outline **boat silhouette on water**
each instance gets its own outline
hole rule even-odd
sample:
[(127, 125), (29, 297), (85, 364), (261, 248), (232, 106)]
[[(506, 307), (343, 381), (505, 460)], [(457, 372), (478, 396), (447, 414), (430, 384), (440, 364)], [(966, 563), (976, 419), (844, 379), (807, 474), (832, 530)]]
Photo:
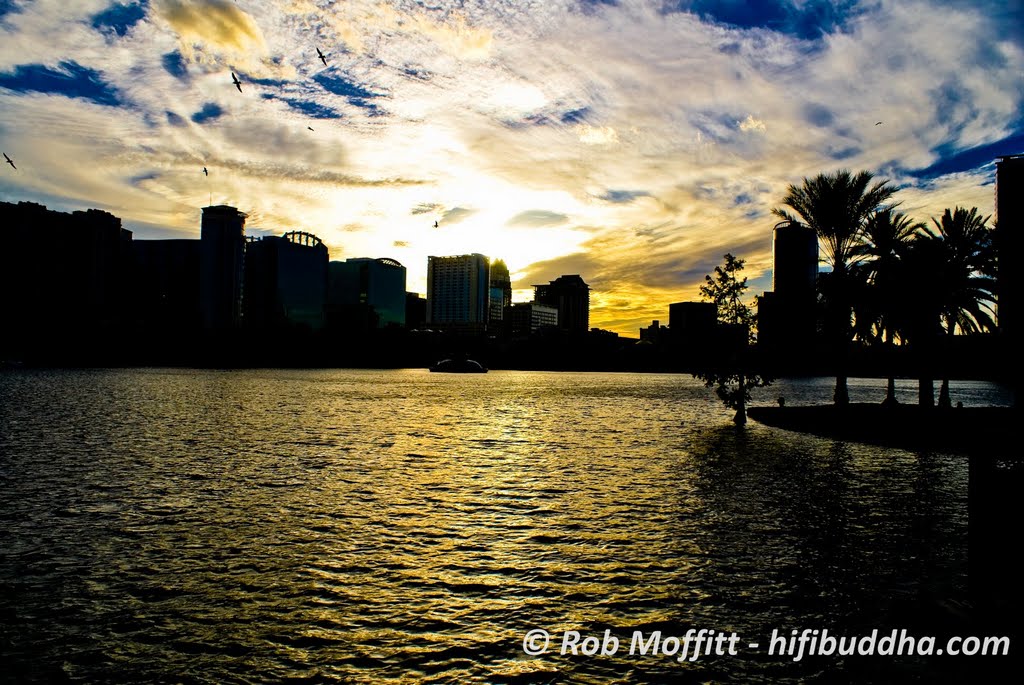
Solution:
[(487, 373), (488, 369), (478, 362), (474, 360), (466, 359), (445, 359), (438, 362), (429, 368), (430, 372), (451, 373)]

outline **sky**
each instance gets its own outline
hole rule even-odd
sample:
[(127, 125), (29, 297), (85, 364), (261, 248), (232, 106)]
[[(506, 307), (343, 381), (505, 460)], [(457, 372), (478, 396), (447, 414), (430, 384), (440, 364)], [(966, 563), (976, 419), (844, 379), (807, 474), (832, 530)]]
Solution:
[(260, 235), (304, 229), (324, 239), (332, 258), (391, 257), (408, 267), (408, 290), (425, 293), (427, 256), (478, 253), (505, 260), (512, 274), (515, 302), (531, 299), (531, 285), (578, 273), (592, 287), (590, 324), (633, 337), (654, 318), (666, 323), (669, 302), (699, 299), (698, 287), (727, 251), (746, 260), (751, 294), (770, 289), (772, 216), (790, 184), (823, 172), (866, 170), (897, 185), (902, 210), (923, 221), (957, 205), (994, 212), (994, 157), (1024, 151), (1024, 0), (426, 0), (282, 0), (0, 0), (0, 147), (18, 166), (0, 169), (0, 201), (36, 201), (63, 212), (96, 207), (118, 215), (137, 238), (198, 238), (202, 206), (227, 203), (247, 213), (247, 233)]

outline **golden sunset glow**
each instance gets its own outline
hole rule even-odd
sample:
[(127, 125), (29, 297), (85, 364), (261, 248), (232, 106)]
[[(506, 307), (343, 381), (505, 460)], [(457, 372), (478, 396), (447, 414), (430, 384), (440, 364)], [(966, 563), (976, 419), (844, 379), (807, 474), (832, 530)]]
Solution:
[(746, 259), (753, 293), (770, 283), (772, 215), (788, 183), (839, 167), (866, 169), (901, 186), (902, 210), (925, 220), (958, 203), (992, 214), (992, 159), (1021, 147), (1020, 94), (1024, 89), (1024, 50), (1002, 8), (958, 3), (936, 12), (931, 1), (883, 2), (834, 9), (833, 24), (812, 27), (732, 13), (733, 3), (581, 2), (382, 2), (171, 0), (115, 3), (72, 0), (0, 4), (0, 138), (19, 168), (0, 177), (0, 194), (5, 201), (34, 200), (63, 211), (96, 207), (117, 214), (138, 238), (198, 236), (201, 206), (224, 203), (246, 212), (253, 231), (309, 230), (329, 244), (332, 259), (392, 256), (408, 268), (408, 290), (425, 292), (427, 256), (478, 252), (507, 261), (518, 295), (563, 273), (580, 273), (593, 289), (591, 323), (632, 337), (653, 318), (665, 318), (669, 302), (698, 298), (697, 286), (727, 250)]

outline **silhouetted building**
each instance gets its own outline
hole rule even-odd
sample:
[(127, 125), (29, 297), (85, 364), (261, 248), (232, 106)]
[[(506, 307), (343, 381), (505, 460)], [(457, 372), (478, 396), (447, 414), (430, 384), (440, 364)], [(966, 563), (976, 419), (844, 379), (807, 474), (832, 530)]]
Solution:
[(459, 256), (440, 257), (428, 256), (427, 293), (427, 325), (432, 328), (441, 328), (470, 333), (485, 331), (489, 312), (489, 266), (487, 257), (479, 253)]
[(512, 292), (509, 270), (503, 260), (497, 259), (490, 264), (489, 322), (497, 322), (502, 320), (505, 309), (512, 304), (511, 300)]
[(1005, 335), (1015, 339), (1019, 334), (1019, 285), (1014, 269), (1008, 267), (1020, 253), (1020, 237), (1024, 229), (1024, 155), (1015, 155), (996, 159), (996, 180), (995, 217), (996, 227), (995, 238), (998, 268), (997, 275), (997, 309), (999, 330)]
[(714, 303), (706, 302), (680, 302), (669, 304), (669, 334), (671, 342), (675, 345), (696, 345), (705, 344), (710, 339), (717, 323), (717, 307)]
[(773, 233), (773, 291), (782, 297), (796, 299), (814, 297), (818, 272), (818, 239), (814, 229), (800, 224), (783, 222), (775, 226)]
[(773, 291), (764, 293), (757, 301), (758, 345), (777, 361), (797, 362), (805, 358), (814, 345), (817, 325), (816, 302), (816, 285), (818, 270), (818, 239), (814, 229), (797, 223), (783, 222), (775, 226), (773, 233)]
[(317, 330), (323, 327), (327, 288), (328, 249), (317, 236), (304, 232), (293, 231), (280, 236), (270, 236), (248, 241), (246, 247), (245, 290), (245, 321), (247, 328), (266, 329), (297, 326)]
[(508, 334), (513, 337), (527, 336), (537, 332), (544, 328), (556, 329), (558, 322), (558, 311), (553, 307), (533, 302), (535, 303), (513, 303), (504, 310), (505, 323)]
[(558, 327), (566, 331), (584, 333), (589, 329), (589, 298), (590, 288), (583, 280), (580, 275), (564, 275), (545, 285), (534, 285), (536, 302), (557, 308), (559, 315)]
[(344, 325), (361, 327), (364, 323), (369, 327), (406, 326), (406, 268), (395, 260), (387, 258), (351, 258), (344, 261), (332, 261), (329, 266), (328, 306), (331, 312), (337, 313), (344, 318), (356, 317), (359, 321), (350, 320)]
[(0, 300), (6, 325), (0, 346), (8, 355), (31, 357), (37, 353), (47, 354), (39, 345), (60, 353), (89, 344), (89, 338), (112, 335), (120, 328), (129, 305), (129, 286), (132, 233), (122, 227), (120, 218), (100, 210), (76, 211), (70, 214), (54, 211), (35, 203), (21, 202), (17, 204), (0, 203), (0, 237), (6, 258), (0, 273)]
[(138, 240), (133, 243), (133, 264), (132, 289), (133, 293), (132, 324), (143, 329), (172, 331), (177, 335), (193, 333), (202, 327), (200, 308), (200, 241), (192, 239), (170, 239), (166, 240)]
[(200, 244), (200, 285), (201, 307), (204, 326), (212, 330), (225, 330), (237, 327), (241, 322), (243, 307), (245, 240), (244, 227), (246, 215), (233, 207), (222, 205), (203, 208)]
[(660, 344), (667, 341), (669, 331), (668, 327), (661, 325), (659, 320), (653, 320), (652, 324), (645, 328), (640, 328), (640, 340), (644, 342), (649, 342), (655, 344)]
[(1011, 266), (1016, 258), (1020, 256), (1020, 241), (1024, 226), (1024, 155), (1014, 155), (996, 159), (995, 240), (997, 267), (996, 295), (997, 299), (997, 323), (1005, 353), (1004, 362), (1012, 371), (1012, 386), (1017, 396), (1014, 401), (1019, 403), (1020, 375), (1017, 356), (1020, 348), (1020, 306), (1019, 279)]
[(413, 292), (406, 292), (406, 305), (405, 312), (406, 328), (411, 330), (423, 328), (426, 322), (426, 299)]

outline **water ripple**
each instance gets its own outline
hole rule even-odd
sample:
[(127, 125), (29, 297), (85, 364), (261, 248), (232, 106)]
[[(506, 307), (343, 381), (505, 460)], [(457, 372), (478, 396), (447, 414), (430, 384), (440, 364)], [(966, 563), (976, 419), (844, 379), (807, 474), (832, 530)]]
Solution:
[[(546, 683), (649, 682), (803, 682), (823, 679), (822, 663), (796, 664), (762, 658), (712, 658), (693, 664), (622, 654), (612, 657), (524, 656), (521, 641), (526, 629), (612, 631), (626, 641), (633, 630), (680, 635), (693, 626), (714, 627), (764, 639), (774, 627), (825, 626), (837, 632), (886, 623), (889, 608), (964, 597), (967, 466), (958, 458), (860, 447), (754, 426), (738, 432), (713, 396), (687, 376), (497, 372), (478, 378), (445, 377), (420, 371), (203, 371), (155, 370), (19, 371), (0, 375), (0, 523), (0, 643), (8, 676), (16, 681), (247, 683), (294, 682), (395, 683), (430, 682)], [(807, 381), (786, 388), (791, 403), (813, 391), (827, 397), (828, 385)], [(863, 673), (836, 659), (828, 677), (853, 682)], [(880, 392), (879, 386), (851, 384), (853, 393)]]

